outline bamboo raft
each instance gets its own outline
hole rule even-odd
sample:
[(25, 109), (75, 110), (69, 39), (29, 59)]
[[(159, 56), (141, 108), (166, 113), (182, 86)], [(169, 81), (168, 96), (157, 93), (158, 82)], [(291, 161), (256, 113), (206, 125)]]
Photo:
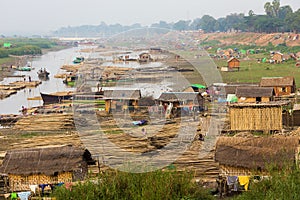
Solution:
[(17, 92), (17, 90), (1, 90), (0, 88), (0, 99), (3, 99), (8, 97), (12, 95), (12, 94), (16, 94)]
[(42, 83), (41, 81), (33, 81), (29, 82), (25, 81), (18, 81), (10, 83), (10, 85), (19, 86), (24, 86), (29, 88), (36, 87)]

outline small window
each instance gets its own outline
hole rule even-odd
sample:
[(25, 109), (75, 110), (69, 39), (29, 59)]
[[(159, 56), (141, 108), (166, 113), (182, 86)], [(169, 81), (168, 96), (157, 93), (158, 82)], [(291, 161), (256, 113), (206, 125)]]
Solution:
[(282, 92), (287, 92), (286, 87), (282, 87)]
[(261, 102), (262, 100), (262, 98), (260, 97), (256, 97), (256, 102)]

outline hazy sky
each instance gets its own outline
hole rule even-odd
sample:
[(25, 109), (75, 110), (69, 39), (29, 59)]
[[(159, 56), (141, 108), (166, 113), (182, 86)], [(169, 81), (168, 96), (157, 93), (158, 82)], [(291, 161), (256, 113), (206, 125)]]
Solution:
[[(143, 25), (150, 25), (161, 20), (168, 22), (176, 22), (181, 19), (185, 20), (199, 18), (206, 14), (213, 16), (215, 18), (224, 17), (232, 13), (241, 13), (248, 14), (248, 10), (253, 10), (255, 14), (264, 14), (264, 4), (269, 0), (176, 0), (151, 0), (147, 1), (135, 0), (47, 0), (1, 0), (0, 7), (1, 7), (0, 16), (0, 34), (9, 35), (18, 34), (45, 34), (51, 31), (56, 30), (61, 27), (69, 26), (90, 25), (99, 25), (102, 21), (108, 24), (112, 24), (119, 23), (123, 25), (130, 25), (134, 23), (140, 23)], [(281, 0), (281, 6), (286, 5), (290, 5), (294, 11), (300, 9), (300, 0)]]

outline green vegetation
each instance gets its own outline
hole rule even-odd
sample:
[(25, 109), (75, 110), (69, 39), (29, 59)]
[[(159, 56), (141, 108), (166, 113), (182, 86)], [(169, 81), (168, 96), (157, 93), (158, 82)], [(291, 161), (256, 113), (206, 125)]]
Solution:
[[(10, 55), (20, 56), (25, 55), (37, 55), (42, 54), (42, 49), (49, 49), (58, 45), (56, 41), (48, 39), (44, 39), (38, 38), (34, 39), (30, 38), (4, 38), (0, 39), (0, 58), (6, 58)], [(7, 44), (11, 44), (12, 45), (7, 45)]]
[[(223, 81), (229, 83), (259, 83), (261, 78), (264, 77), (275, 77), (290, 76), (294, 76), (296, 81), (296, 85), (300, 83), (300, 69), (295, 66), (295, 61), (290, 61), (284, 62), (280, 64), (260, 63), (259, 63), (255, 60), (248, 60), (246, 61), (242, 60), (241, 63), (240, 71), (232, 72), (221, 72), (222, 78), (223, 76)], [(225, 60), (221, 60), (223, 61), (216, 61), (217, 66), (226, 66), (227, 64)]]
[(262, 200), (285, 199), (300, 199), (300, 192), (299, 188), (300, 182), (300, 170), (298, 167), (297, 169), (291, 170), (286, 170), (284, 169), (279, 172), (274, 172), (270, 174), (272, 178), (261, 181), (262, 182), (255, 183), (250, 186), (250, 190), (235, 198), (233, 199), (240, 200), (246, 200), (251, 199)]
[(158, 171), (146, 173), (129, 173), (116, 171), (112, 172), (105, 172), (98, 177), (97, 183), (89, 181), (85, 182), (73, 187), (71, 191), (63, 187), (56, 189), (52, 196), (56, 197), (59, 200), (64, 200), (73, 199), (82, 200), (91, 199), (95, 200), (100, 199), (120, 199), (141, 200), (145, 199), (149, 200), (166, 199), (176, 199), (180, 200), (189, 199), (189, 200), (196, 199), (213, 199), (209, 192), (196, 183), (191, 181), (191, 175), (187, 172), (178, 172), (173, 170), (171, 171)]

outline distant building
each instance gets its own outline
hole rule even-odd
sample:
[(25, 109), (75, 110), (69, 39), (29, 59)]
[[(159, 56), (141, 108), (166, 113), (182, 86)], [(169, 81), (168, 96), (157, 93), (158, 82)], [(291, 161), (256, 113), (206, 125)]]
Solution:
[(112, 111), (123, 111), (128, 109), (130, 111), (134, 111), (138, 106), (138, 102), (141, 98), (141, 91), (139, 90), (105, 90), (104, 92), (103, 99), (105, 99), (105, 110), (110, 113)]
[(275, 63), (282, 63), (282, 62), (284, 58), (283, 54), (279, 52), (275, 52), (272, 57), (272, 59), (273, 59)]
[(236, 89), (236, 93), (235, 93), (238, 98), (238, 102), (241, 103), (249, 103), (264, 102), (268, 102), (273, 100), (273, 96), (275, 95), (274, 90), (272, 87), (237, 87)]
[(231, 57), (227, 62), (228, 65), (226, 66), (230, 69), (232, 69), (237, 68), (239, 71), (240, 66), (240, 62), (237, 58), (233, 57)]
[(265, 77), (261, 78), (260, 85), (260, 87), (272, 87), (274, 88), (275, 96), (277, 97), (285, 95), (290, 95), (296, 92), (296, 86), (294, 77), (290, 76), (286, 76), (288, 77)]

